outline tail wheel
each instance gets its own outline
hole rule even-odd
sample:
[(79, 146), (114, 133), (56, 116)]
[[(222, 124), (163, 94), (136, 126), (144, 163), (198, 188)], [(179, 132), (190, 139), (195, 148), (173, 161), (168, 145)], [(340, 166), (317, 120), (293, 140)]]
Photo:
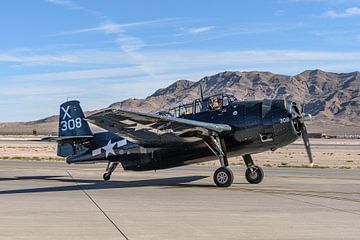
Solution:
[(107, 172), (103, 174), (103, 179), (106, 181), (110, 180), (111, 176), (111, 173), (107, 173)]
[(219, 187), (229, 187), (232, 183), (234, 179), (233, 174), (231, 170), (225, 167), (221, 167), (216, 170), (213, 177), (214, 179), (215, 184)]
[(245, 176), (248, 182), (252, 184), (256, 184), (260, 183), (263, 179), (264, 178), (264, 174), (263, 169), (257, 166), (252, 166), (254, 167), (248, 168), (247, 169), (245, 173)]

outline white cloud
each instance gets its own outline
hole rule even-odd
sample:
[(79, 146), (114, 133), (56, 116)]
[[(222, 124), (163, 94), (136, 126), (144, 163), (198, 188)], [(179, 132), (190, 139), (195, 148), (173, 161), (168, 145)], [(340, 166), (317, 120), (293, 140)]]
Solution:
[(0, 54), (0, 62), (6, 62), (19, 63), (27, 65), (47, 65), (59, 63), (74, 63), (77, 61), (75, 56), (65, 54), (51, 55), (24, 55), (4, 54)]
[[(173, 50), (171, 51), (143, 52), (143, 58), (142, 60), (151, 71), (157, 74), (186, 71), (199, 71), (199, 69), (214, 69), (225, 70), (229, 69), (244, 70), (250, 69), (259, 70), (263, 70), (265, 66), (272, 66), (282, 73), (299, 72), (307, 68), (311, 68), (311, 64), (318, 65), (316, 64), (339, 63), (360, 62), (360, 52), (332, 52), (310, 51), (278, 50), (263, 50), (241, 51), (212, 51), (190, 50), (185, 50), (177, 51)], [(293, 66), (294, 71), (289, 71), (290, 66)]]
[(340, 73), (349, 72), (359, 71), (360, 61), (358, 60), (359, 61), (339, 63), (320, 64), (315, 67), (318, 69), (320, 69), (325, 71), (338, 72)]
[(56, 35), (70, 35), (75, 34), (92, 32), (96, 32), (113, 33), (118, 33), (124, 31), (123, 29), (123, 25), (109, 22), (110, 23), (103, 23), (95, 27), (91, 28), (75, 29), (77, 30), (65, 31), (61, 32), (58, 34)]
[(46, 0), (46, 2), (47, 2), (58, 5), (66, 7), (73, 10), (77, 10), (84, 9), (81, 6), (72, 1), (68, 0)]
[(81, 11), (86, 12), (86, 13), (96, 17), (103, 20), (108, 20), (107, 16), (106, 16), (102, 13), (95, 10), (89, 9), (82, 6), (70, 0), (46, 0), (46, 2), (61, 6), (67, 8), (71, 10)]
[(345, 11), (341, 12), (333, 11), (335, 10), (330, 10), (324, 13), (323, 16), (328, 17), (335, 18), (350, 17), (355, 16), (359, 16), (360, 14), (360, 7), (353, 7), (345, 9)]
[(117, 37), (116, 41), (121, 49), (122, 50), (127, 53), (135, 51), (141, 48), (146, 46), (146, 43), (140, 38), (139, 38), (132, 36), (123, 34), (119, 34)]
[(138, 27), (152, 26), (162, 24), (167, 24), (176, 22), (180, 20), (179, 18), (165, 18), (163, 19), (159, 19), (144, 21), (135, 22), (123, 23), (117, 23), (110, 21), (109, 21), (102, 23), (95, 27), (78, 29), (67, 31), (60, 32), (60, 33), (56, 35), (67, 35), (83, 33), (94, 32), (103, 32), (108, 34), (112, 34), (121, 33), (125, 31), (127, 29)]
[(120, 24), (112, 23), (105, 23), (100, 25), (99, 25), (98, 29), (105, 32), (106, 33), (117, 33), (125, 31), (123, 30), (124, 26)]
[(123, 64), (128, 65), (132, 65), (136, 63), (135, 61), (131, 61), (127, 55), (127, 54), (120, 51), (116, 51), (112, 48), (108, 49), (92, 49), (72, 50), (59, 48), (55, 48), (50, 50), (61, 53), (47, 54), (42, 54), (44, 51), (44, 49), (14, 49), (7, 52), (1, 53), (0, 51), (0, 62), (11, 63), (23, 66), (43, 65), (56, 66), (66, 66), (70, 65), (74, 66), (74, 64), (85, 65), (89, 66), (90, 65), (118, 65)]
[(13, 86), (1, 87), (2, 95), (3, 96), (27, 96), (46, 95), (50, 95), (54, 96), (56, 95), (71, 94), (77, 93), (82, 90), (81, 88), (77, 89), (76, 89), (72, 86), (61, 86), (61, 87), (34, 85), (28, 86), (28, 85), (20, 87), (17, 85), (11, 85)]
[(60, 72), (46, 73), (33, 74), (19, 75), (3, 77), (4, 80), (13, 81), (30, 81), (34, 82), (41, 81), (55, 81), (78, 80), (87, 80), (103, 78), (122, 77), (130, 76), (139, 74), (139, 67), (117, 67), (115, 68), (106, 68), (85, 70), (71, 71)]
[(204, 26), (206, 27), (191, 28), (189, 30), (190, 33), (194, 33), (194, 34), (207, 32), (214, 28), (213, 26)]
[[(131, 61), (135, 61), (138, 65), (138, 69), (144, 73), (152, 77), (155, 77), (153, 73), (148, 69), (151, 69), (147, 66), (147, 62), (142, 61), (143, 57), (141, 53), (138, 52), (138, 50), (147, 45), (141, 38), (132, 36), (128, 34), (125, 34), (124, 28), (143, 26), (149, 25), (152, 26), (156, 24), (162, 24), (177, 21), (180, 19), (176, 18), (166, 18), (164, 19), (152, 20), (148, 21), (134, 22), (130, 23), (122, 24), (115, 23), (111, 21), (108, 21), (97, 26), (98, 27), (74, 30), (60, 33), (60, 35), (74, 34), (81, 33), (92, 32), (97, 31), (108, 34), (115, 34), (116, 36), (115, 42), (119, 45), (120, 50), (124, 53), (129, 57)], [(89, 12), (89, 9), (82, 8), (82, 10)], [(106, 16), (103, 17), (107, 18)]]
[[(181, 77), (183, 73), (187, 73), (187, 76), (196, 79), (202, 74), (191, 75), (194, 73), (223, 71), (231, 69), (238, 70), (265, 70), (275, 70), (281, 73), (297, 73), (307, 68), (314, 68), (319, 65), (326, 66), (328, 70), (331, 70), (331, 66), (336, 66), (334, 70), (344, 71), (348, 70), (353, 71), (357, 68), (349, 69), (350, 66), (354, 66), (360, 62), (360, 52), (303, 51), (287, 50), (262, 50), (240, 51), (216, 51), (194, 50), (182, 50), (144, 51), (140, 53), (134, 51), (143, 43), (127, 39), (122, 39), (125, 43), (124, 49), (125, 53), (107, 51), (102, 52), (98, 50), (74, 53), (80, 58), (75, 58), (78, 64), (100, 63), (104, 60), (108, 64), (120, 63), (126, 65), (133, 65), (128, 67), (97, 68), (85, 70), (19, 75), (5, 76), (0, 79), (11, 81), (54, 81), (77, 80), (90, 80), (112, 78), (116, 78), (126, 80), (142, 76), (146, 76), (154, 81), (158, 80), (165, 74), (174, 77), (168, 81), (173, 81), (177, 80), (176, 76)], [(161, 87), (157, 82), (155, 87)], [(124, 58), (124, 54), (129, 56)], [(341, 66), (345, 67), (341, 70)]]

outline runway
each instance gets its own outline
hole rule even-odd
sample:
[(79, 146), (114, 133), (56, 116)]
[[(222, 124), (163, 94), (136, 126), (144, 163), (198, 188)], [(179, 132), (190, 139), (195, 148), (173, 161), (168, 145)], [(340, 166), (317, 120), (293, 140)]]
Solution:
[(190, 166), (154, 172), (124, 172), (120, 169), (114, 173), (110, 182), (103, 182), (102, 176), (105, 164), (71, 166), (58, 162), (40, 162), (0, 161), (0, 239), (226, 239), (360, 239), (360, 170), (272, 168), (264, 168), (266, 178), (260, 185), (249, 185), (244, 178), (245, 167), (232, 167), (236, 178), (232, 187), (226, 189), (214, 187), (212, 175), (216, 168), (212, 166)]

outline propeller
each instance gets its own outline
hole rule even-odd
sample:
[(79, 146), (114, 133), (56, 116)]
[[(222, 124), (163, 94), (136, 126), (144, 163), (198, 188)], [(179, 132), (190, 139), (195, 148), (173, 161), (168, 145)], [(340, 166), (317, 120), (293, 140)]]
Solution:
[[(312, 117), (311, 114), (305, 114), (304, 112), (305, 104), (305, 100), (306, 94), (303, 94), (303, 97), (301, 106), (301, 110), (300, 111), (298, 107), (295, 102), (294, 104), (292, 113), (294, 121), (294, 125), (297, 130), (297, 131), (301, 132), (302, 137), (305, 147), (309, 161), (311, 168), (313, 165), (313, 160), (310, 143), (309, 138), (305, 124), (305, 121), (309, 121)], [(309, 89), (308, 83), (305, 81), (303, 81), (304, 87), (305, 89)]]
[(305, 124), (305, 121), (310, 121), (312, 116), (309, 114), (305, 114), (304, 111), (304, 104), (301, 108), (301, 113), (295, 104), (293, 107), (292, 115), (293, 113), (294, 124), (296, 129), (301, 132), (302, 138), (303, 139), (307, 154), (309, 161), (311, 166), (313, 166), (313, 160), (310, 143), (309, 138)]
[(304, 124), (302, 124), (301, 133), (304, 143), (309, 160), (311, 166), (313, 166), (313, 161), (312, 154), (311, 150), (310, 143), (308, 135), (307, 130)]

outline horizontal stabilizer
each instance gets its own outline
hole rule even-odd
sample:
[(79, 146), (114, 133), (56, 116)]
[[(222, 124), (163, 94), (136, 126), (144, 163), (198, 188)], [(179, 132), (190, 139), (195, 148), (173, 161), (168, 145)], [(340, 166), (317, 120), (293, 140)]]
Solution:
[(67, 142), (67, 141), (71, 142), (73, 141), (77, 141), (82, 140), (80, 141), (87, 140), (93, 138), (93, 135), (90, 135), (86, 136), (54, 136), (50, 136), (42, 138), (41, 141), (50, 142), (58, 142), (62, 141)]

